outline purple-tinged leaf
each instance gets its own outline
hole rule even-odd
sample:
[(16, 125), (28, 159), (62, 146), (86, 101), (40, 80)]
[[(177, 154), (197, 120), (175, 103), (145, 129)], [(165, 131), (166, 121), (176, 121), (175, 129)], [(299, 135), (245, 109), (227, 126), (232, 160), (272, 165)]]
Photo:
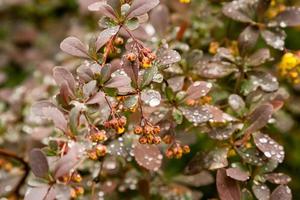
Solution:
[(238, 125), (234, 125), (230, 124), (224, 127), (223, 126), (221, 127), (213, 127), (212, 130), (209, 131), (208, 134), (209, 137), (216, 140), (226, 140), (230, 138), (235, 131), (239, 129)]
[(54, 200), (56, 196), (56, 193), (55, 188), (48, 185), (43, 186), (45, 187), (28, 188), (28, 190), (26, 192), (24, 200)]
[(229, 65), (224, 63), (218, 62), (213, 62), (201, 61), (197, 63), (197, 72), (201, 77), (206, 78), (213, 79), (222, 78), (229, 75), (235, 71), (236, 71), (236, 68), (232, 66), (234, 65)]
[(83, 94), (85, 98), (89, 98), (90, 96), (96, 92), (97, 82), (96, 80), (93, 80), (83, 85)]
[(134, 148), (134, 155), (135, 159), (139, 165), (151, 171), (158, 171), (161, 166), (163, 157), (159, 149), (156, 145), (143, 145), (138, 143)]
[(66, 120), (64, 115), (58, 108), (54, 107), (45, 107), (40, 111), (42, 112), (44, 117), (49, 119), (52, 120), (56, 128), (57, 128), (63, 131), (63, 132), (67, 131), (67, 120)]
[(97, 51), (105, 45), (113, 36), (117, 34), (120, 28), (120, 26), (114, 26), (116, 27), (108, 28), (106, 29), (101, 32), (97, 38), (96, 43), (96, 51)]
[(83, 152), (82, 146), (78, 144), (74, 144), (67, 153), (67, 154), (60, 158), (57, 163), (55, 171), (55, 178), (58, 178), (67, 174), (70, 173), (71, 170), (74, 169), (80, 160), (80, 158)]
[(115, 75), (117, 76), (112, 76), (112, 77), (105, 85), (105, 87), (110, 88), (116, 88), (121, 93), (128, 93), (132, 91), (132, 89), (130, 85), (131, 81), (131, 80), (128, 76), (124, 75)]
[(158, 91), (150, 89), (146, 89), (141, 92), (141, 99), (143, 102), (151, 107), (155, 107), (159, 105), (161, 102), (161, 95)]
[(208, 110), (208, 113), (210, 113), (210, 117), (209, 122), (216, 123), (223, 123), (230, 122), (238, 120), (237, 119), (224, 112), (218, 108), (214, 106), (210, 105), (204, 105), (203, 107)]
[(268, 92), (274, 92), (279, 89), (279, 84), (277, 78), (270, 74), (262, 71), (258, 71), (255, 73), (249, 74), (250, 78), (250, 90), (253, 91), (255, 91), (259, 86), (263, 91)]
[(66, 83), (68, 87), (70, 90), (69, 92), (73, 95), (74, 95), (76, 88), (76, 82), (71, 72), (70, 72), (66, 69), (62, 67), (55, 67), (53, 70), (53, 77), (58, 85), (60, 86), (65, 83)]
[(273, 112), (273, 106), (270, 104), (262, 104), (253, 111), (248, 118), (248, 119), (246, 122), (248, 125), (247, 129), (245, 130), (245, 134), (253, 133), (261, 129), (266, 126), (268, 122), (272, 116)]
[(231, 177), (233, 179), (240, 181), (247, 181), (249, 178), (249, 173), (237, 167), (233, 168), (230, 168), (226, 169), (226, 172), (227, 176)]
[(211, 174), (211, 173), (205, 170), (204, 170), (199, 173), (194, 175), (180, 175), (175, 177), (174, 180), (175, 181), (180, 183), (183, 184), (194, 187), (197, 187), (209, 185), (213, 183), (214, 183), (214, 178)]
[(270, 199), (271, 200), (292, 200), (292, 194), (291, 190), (288, 186), (284, 185), (279, 185), (272, 193)]
[(292, 7), (288, 7), (282, 12), (278, 15), (276, 17), (276, 19), (275, 19), (279, 26), (283, 28), (291, 26), (300, 26), (300, 8)]
[(161, 48), (158, 53), (157, 57), (159, 65), (163, 65), (162, 66), (173, 64), (178, 62), (182, 59), (181, 58), (180, 54), (176, 51), (174, 50)]
[(167, 80), (168, 83), (170, 88), (174, 91), (172, 92), (177, 92), (181, 90), (182, 90), (182, 89), (184, 85), (184, 81), (185, 77), (183, 76), (177, 76), (172, 78), (171, 78)]
[(254, 142), (257, 147), (260, 151), (264, 153), (264, 154), (267, 158), (275, 160), (280, 163), (282, 163), (284, 159), (284, 150), (282, 146), (268, 136), (268, 135), (260, 133), (261, 132), (257, 132), (253, 134)]
[(94, 11), (98, 12), (102, 15), (106, 16), (115, 20), (116, 18), (117, 20), (117, 17), (113, 8), (109, 5), (107, 3), (105, 0), (100, 0), (102, 1), (96, 2), (88, 6), (88, 8), (90, 11)]
[(170, 21), (170, 15), (168, 7), (165, 5), (161, 4), (152, 10), (150, 14), (150, 21), (151, 23), (154, 27), (159, 36), (163, 36), (166, 32)]
[(266, 184), (257, 183), (256, 185), (255, 182), (252, 186), (252, 190), (255, 196), (258, 200), (269, 200), (270, 198), (270, 190)]
[(78, 135), (79, 131), (78, 130), (79, 122), (81, 114), (81, 108), (78, 106), (76, 106), (72, 108), (69, 114), (69, 120), (70, 128), (73, 134)]
[(122, 65), (122, 68), (131, 80), (133, 84), (133, 87), (136, 87), (138, 83), (137, 84), (138, 79), (139, 63), (138, 61), (132, 62), (131, 62), (127, 59), (124, 57), (123, 57), (121, 65)]
[(265, 174), (264, 177), (266, 180), (274, 184), (283, 184), (283, 185), (287, 184), (291, 181), (291, 177), (285, 174), (281, 173), (268, 173), (270, 174)]
[(226, 170), (224, 169), (219, 169), (217, 172), (216, 179), (216, 183), (217, 189), (220, 199), (221, 200), (240, 200), (241, 198), (241, 193), (239, 185), (237, 182), (226, 175)]
[(159, 4), (159, 0), (150, 0), (152, 1), (146, 0), (134, 0), (133, 3), (132, 3), (127, 15), (127, 19), (131, 19), (131, 18), (139, 16), (144, 14), (148, 12)]
[(68, 54), (72, 55), (73, 56), (85, 58), (89, 59), (89, 57), (88, 52), (86, 47), (78, 38), (74, 37), (71, 36), (63, 40), (60, 45), (61, 50)]
[[(252, 2), (251, 1), (245, 2), (247, 1), (240, 0), (236, 0), (234, 1), (233, 1), (224, 5), (222, 10), (223, 14), (232, 19), (238, 21), (247, 23), (251, 23), (252, 21), (251, 17), (248, 14), (250, 7), (248, 4)], [(256, 1), (252, 1), (253, 4)]]
[(259, 29), (253, 26), (249, 25), (249, 26), (245, 28), (243, 32), (239, 35), (238, 41), (239, 49), (242, 55), (243, 55), (248, 51), (252, 49), (256, 45), (259, 35)]
[(207, 95), (211, 89), (212, 87), (212, 83), (203, 81), (195, 81), (187, 90), (186, 95), (187, 95), (185, 99), (190, 100), (195, 100), (199, 99), (199, 98)]
[(205, 168), (210, 170), (214, 170), (226, 167), (228, 166), (228, 163), (227, 156), (229, 148), (225, 147), (217, 147), (210, 151), (205, 155), (203, 159), (203, 163)]
[(264, 39), (266, 43), (274, 48), (279, 50), (283, 50), (284, 49), (286, 34), (282, 31), (272, 31), (265, 29), (267, 30), (262, 30), (261, 33), (262, 38)]
[(78, 77), (84, 81), (84, 82), (88, 82), (92, 80), (93, 80), (94, 74), (93, 72), (88, 65), (80, 65), (82, 66), (78, 67), (76, 71), (78, 76), (80, 76)]
[(103, 92), (99, 92), (97, 93), (89, 99), (89, 100), (85, 103), (89, 105), (96, 104), (103, 105), (104, 102), (105, 104), (105, 94)]
[(257, 67), (255, 66), (259, 66), (271, 60), (271, 57), (270, 50), (266, 48), (263, 48), (258, 50), (247, 59), (247, 65)]
[(198, 152), (188, 163), (184, 170), (184, 174), (187, 175), (194, 175), (200, 173), (204, 168), (204, 159), (203, 159), (205, 155), (203, 152)]
[(33, 149), (29, 154), (29, 164), (32, 171), (35, 176), (41, 178), (46, 178), (48, 174), (49, 170), (49, 167), (47, 159), (44, 153), (39, 149)]
[(229, 96), (228, 99), (228, 103), (233, 110), (239, 113), (240, 112), (244, 109), (245, 109), (245, 104), (244, 100), (240, 96), (236, 94), (233, 94)]

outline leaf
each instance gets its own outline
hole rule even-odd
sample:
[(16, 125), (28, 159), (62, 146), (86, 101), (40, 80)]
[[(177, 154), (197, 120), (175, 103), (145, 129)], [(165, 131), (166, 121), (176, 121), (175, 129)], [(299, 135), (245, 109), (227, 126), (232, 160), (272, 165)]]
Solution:
[(115, 75), (117, 76), (112, 76), (112, 77), (107, 83), (106, 81), (105, 87), (109, 88), (113, 88), (117, 89), (119, 93), (124, 93), (126, 94), (132, 91), (132, 89), (130, 85), (131, 80), (128, 76), (124, 75)]
[(240, 169), (241, 168), (235, 167), (234, 168), (230, 168), (226, 169), (226, 172), (227, 176), (231, 177), (233, 179), (240, 181), (247, 181), (249, 178), (249, 173)]
[(159, 105), (161, 101), (161, 95), (158, 91), (150, 89), (146, 89), (148, 90), (143, 90), (141, 94), (141, 99), (143, 102), (151, 107), (155, 107)]
[(90, 67), (86, 65), (81, 65), (81, 66), (77, 68), (76, 72), (80, 79), (85, 80), (83, 81), (88, 82), (92, 80), (93, 80), (94, 74)]
[(72, 108), (69, 115), (70, 124), (70, 128), (73, 134), (78, 135), (79, 131), (78, 132), (79, 121), (81, 112), (81, 108), (78, 107), (80, 106), (76, 106)]
[(284, 185), (289, 183), (291, 181), (291, 177), (285, 174), (281, 173), (268, 173), (270, 174), (265, 174), (264, 177), (266, 180), (274, 184), (284, 184)]
[(261, 33), (262, 38), (266, 41), (266, 43), (276, 49), (280, 50), (284, 50), (285, 41), (284, 43), (284, 41), (286, 37), (286, 34), (283, 32), (276, 31), (272, 31), (265, 29), (267, 30), (262, 30)]
[(180, 55), (177, 51), (168, 49), (162, 49), (164, 48), (160, 49), (158, 54), (157, 57), (159, 65), (163, 65), (162, 66), (173, 64), (180, 61), (181, 60), (181, 56)]
[(255, 184), (255, 182), (252, 186), (252, 190), (255, 196), (258, 200), (269, 200), (270, 198), (270, 190), (266, 184), (261, 184), (259, 183)]
[(131, 5), (130, 10), (129, 10), (127, 15), (127, 19), (130, 19), (134, 17), (142, 15), (148, 12), (159, 4), (159, 0), (150, 0), (152, 1), (144, 0), (134, 0), (132, 4)]
[(73, 145), (69, 150), (66, 155), (65, 155), (58, 160), (54, 174), (55, 176), (55, 178), (59, 178), (69, 173), (71, 169), (75, 169), (74, 168), (80, 160), (79, 160), (83, 152), (82, 146), (78, 144), (73, 144)]
[(225, 147), (217, 147), (215, 148), (204, 155), (203, 162), (205, 168), (210, 170), (214, 170), (226, 167), (228, 166), (227, 154), (229, 150), (229, 148)]
[(268, 92), (273, 92), (279, 89), (279, 84), (277, 78), (270, 74), (265, 72), (258, 72), (258, 71), (255, 73), (249, 74), (250, 78), (250, 83), (249, 87), (248, 92), (255, 91), (259, 86), (263, 91)]
[(175, 108), (173, 108), (172, 114), (173, 118), (177, 124), (181, 124), (183, 120), (183, 115), (181, 111)]
[(237, 182), (226, 175), (226, 170), (224, 169), (219, 169), (217, 172), (216, 179), (216, 183), (217, 189), (220, 199), (221, 200), (239, 200), (241, 199), (241, 195), (240, 188)]
[(271, 60), (271, 57), (270, 50), (266, 48), (262, 48), (258, 50), (247, 59), (247, 65), (257, 67), (255, 66), (259, 66)]
[(237, 153), (240, 155), (244, 162), (248, 163), (255, 166), (263, 166), (261, 165), (265, 164), (264, 159), (263, 161), (261, 153), (256, 149), (258, 148), (253, 147), (251, 148), (236, 148)]
[(117, 34), (120, 28), (120, 26), (113, 26), (115, 27), (108, 28), (102, 31), (97, 38), (96, 43), (96, 51), (100, 51), (98, 50), (103, 47), (113, 36)]
[(266, 126), (268, 122), (271, 118), (273, 113), (273, 106), (270, 104), (263, 104), (258, 107), (251, 113), (246, 122), (247, 125), (248, 123), (248, 126), (244, 132), (246, 134), (253, 133), (261, 129)]
[(209, 131), (208, 134), (209, 137), (216, 140), (226, 140), (230, 138), (233, 134), (235, 132), (239, 129), (239, 127), (231, 124), (228, 125), (224, 127), (212, 127), (212, 130)]
[(54, 107), (45, 107), (40, 111), (42, 112), (44, 117), (48, 119), (52, 120), (56, 128), (57, 128), (63, 131), (63, 132), (67, 131), (67, 122), (64, 115), (58, 108)]
[(39, 149), (34, 149), (30, 151), (29, 156), (29, 164), (32, 171), (35, 176), (41, 178), (45, 178), (48, 176), (49, 168), (48, 162), (46, 157), (44, 153)]
[[(248, 14), (249, 5), (248, 4), (252, 2), (250, 1), (234, 0), (236, 1), (233, 1), (224, 5), (222, 9), (223, 14), (228, 17), (234, 20), (246, 23), (250, 23), (253, 22), (251, 18)], [(256, 1), (251, 1), (254, 2)]]
[(48, 185), (43, 186), (45, 187), (42, 187), (32, 188), (30, 186), (26, 192), (24, 200), (54, 200), (56, 197), (56, 193), (55, 188)]
[(111, 74), (113, 73), (111, 64), (107, 64), (103, 66), (101, 70), (101, 82), (102, 84), (109, 80), (111, 78)]
[(288, 186), (284, 185), (279, 185), (272, 193), (270, 199), (271, 200), (292, 200), (292, 195), (291, 190)]
[(154, 77), (157, 72), (157, 67), (154, 66), (150, 68), (145, 70), (141, 83), (141, 88), (144, 88), (149, 85), (152, 81)]
[(182, 90), (184, 83), (185, 77), (183, 76), (178, 76), (171, 78), (167, 80), (169, 86), (172, 90), (173, 92), (177, 92), (181, 90)]
[(203, 158), (205, 154), (202, 152), (197, 152), (197, 153), (188, 163), (184, 170), (184, 174), (187, 175), (194, 175), (200, 173), (204, 168), (204, 160)]
[(201, 97), (206, 96), (211, 89), (212, 87), (212, 83), (203, 81), (195, 81), (187, 90), (186, 95), (187, 95), (185, 99), (190, 100), (196, 100), (200, 98)]
[(128, 20), (127, 20), (125, 24), (127, 28), (131, 31), (132, 31), (138, 28), (140, 25), (139, 21), (137, 17), (133, 17), (135, 18), (132, 18)]
[(249, 26), (245, 28), (241, 34), (239, 35), (238, 42), (239, 50), (241, 53), (243, 55), (252, 49), (256, 45), (259, 35), (259, 29), (253, 26), (249, 25)]
[(268, 135), (257, 132), (256, 133), (251, 135), (253, 135), (254, 142), (258, 149), (263, 152), (266, 157), (270, 159), (276, 160), (277, 162), (282, 163), (284, 159), (284, 152), (283, 147), (276, 142), (268, 136)]
[(134, 148), (134, 155), (135, 159), (139, 165), (151, 171), (158, 171), (161, 166), (163, 157), (159, 149), (156, 145), (147, 145), (149, 144), (143, 145), (138, 143)]
[(169, 10), (167, 6), (163, 4), (162, 4), (160, 5), (159, 5), (152, 10), (150, 14), (150, 21), (151, 23), (154, 27), (159, 36), (161, 36), (162, 37), (166, 32), (169, 25), (170, 19), (170, 15)]
[(60, 86), (65, 83), (67, 84), (68, 88), (70, 91), (72, 95), (74, 95), (76, 88), (76, 82), (72, 74), (66, 69), (62, 67), (55, 67), (53, 70), (53, 77), (58, 85)]
[(242, 189), (241, 200), (254, 200), (254, 198), (252, 194), (248, 189), (244, 188)]
[(86, 84), (84, 84), (82, 90), (83, 90), (83, 94), (85, 98), (89, 98), (96, 90), (97, 85), (97, 81), (95, 80), (93, 80), (91, 81)]
[(245, 104), (244, 100), (239, 95), (235, 94), (231, 94), (228, 98), (228, 103), (233, 110), (238, 113), (242, 113), (240, 112), (244, 110), (246, 105)]
[(84, 44), (77, 38), (75, 37), (68, 37), (62, 41), (60, 45), (61, 50), (68, 54), (72, 55), (73, 56), (85, 58), (89, 59), (88, 51)]
[(199, 187), (208, 185), (213, 183), (214, 182), (214, 178), (211, 174), (211, 173), (205, 170), (204, 170), (199, 173), (194, 175), (180, 175), (175, 177), (174, 180), (175, 181), (179, 183), (194, 187)]
[(208, 62), (203, 60), (203, 61), (198, 62), (196, 66), (197, 68), (197, 72), (201, 77), (206, 78), (213, 79), (222, 78), (227, 76), (236, 71), (236, 68), (231, 65), (226, 64), (219, 62)]
[(111, 6), (106, 3), (106, 1), (98, 1), (100, 2), (96, 2), (88, 6), (88, 8), (90, 11), (94, 11), (98, 12), (102, 15), (106, 16), (115, 20), (117, 19), (117, 17), (114, 10)]
[(300, 26), (300, 9), (295, 7), (288, 7), (282, 12), (276, 16), (275, 20), (279, 25), (279, 26), (283, 28), (291, 26)]

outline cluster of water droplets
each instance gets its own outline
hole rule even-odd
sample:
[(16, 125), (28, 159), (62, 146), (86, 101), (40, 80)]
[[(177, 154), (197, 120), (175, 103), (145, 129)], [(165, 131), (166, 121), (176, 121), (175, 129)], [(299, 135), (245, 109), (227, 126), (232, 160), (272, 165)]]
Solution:
[(151, 107), (155, 107), (159, 105), (161, 101), (161, 95), (158, 91), (150, 89), (148, 89), (143, 91), (142, 90), (141, 98), (143, 102)]

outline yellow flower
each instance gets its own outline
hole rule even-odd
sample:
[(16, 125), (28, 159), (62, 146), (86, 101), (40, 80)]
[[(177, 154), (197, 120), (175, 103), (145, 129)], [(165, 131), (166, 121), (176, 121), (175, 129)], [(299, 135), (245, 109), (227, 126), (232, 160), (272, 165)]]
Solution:
[(191, 0), (179, 0), (181, 4), (182, 3), (187, 4), (191, 2)]
[(279, 65), (279, 69), (282, 77), (283, 76), (286, 75), (288, 71), (292, 70), (294, 68), (299, 64), (300, 64), (300, 60), (297, 56), (292, 53), (286, 53), (282, 58), (282, 59)]
[(117, 132), (119, 133), (117, 134), (121, 134), (124, 133), (125, 129), (124, 127), (118, 127)]

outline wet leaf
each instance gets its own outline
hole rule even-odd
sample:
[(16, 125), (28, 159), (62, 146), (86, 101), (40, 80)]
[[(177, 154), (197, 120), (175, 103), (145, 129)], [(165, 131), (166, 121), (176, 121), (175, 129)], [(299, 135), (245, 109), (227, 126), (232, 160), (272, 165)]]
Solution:
[(100, 2), (96, 2), (88, 6), (88, 9), (91, 11), (95, 11), (99, 12), (99, 14), (106, 16), (113, 19), (116, 19), (116, 15), (114, 10), (110, 5), (105, 2), (107, 1), (98, 1)]
[(143, 88), (149, 85), (152, 81), (154, 77), (157, 72), (157, 67), (154, 66), (150, 68), (145, 70), (141, 83), (141, 88)]
[(180, 175), (174, 178), (174, 181), (190, 186), (195, 187), (199, 187), (209, 185), (213, 183), (214, 183), (214, 178), (211, 174), (210, 172), (204, 170), (204, 171), (201, 172), (197, 174), (193, 175), (188, 175), (190, 176), (184, 175)]
[(167, 80), (169, 87), (174, 91), (172, 92), (177, 92), (181, 90), (182, 90), (184, 83), (184, 81), (185, 77), (183, 76), (177, 76), (172, 78), (171, 78)]
[(279, 162), (280, 163), (282, 163), (284, 159), (284, 152), (283, 147), (276, 142), (268, 136), (268, 135), (257, 132), (254, 135), (253, 133), (254, 142), (259, 150), (262, 151), (267, 158), (275, 160)]
[(221, 127), (212, 127), (212, 130), (209, 131), (208, 134), (209, 137), (216, 140), (225, 140), (229, 139), (234, 132), (240, 128), (236, 125), (228, 124), (230, 125), (228, 125), (224, 127), (223, 126)]
[(216, 180), (216, 184), (220, 200), (239, 200), (241, 199), (241, 195), (240, 188), (237, 182), (226, 175), (226, 170), (224, 169), (220, 169), (217, 171)]
[(264, 163), (262, 156), (259, 151), (255, 148), (237, 148), (236, 150), (239, 155), (240, 155), (244, 162), (248, 163), (255, 166), (262, 166)]
[(274, 184), (284, 184), (284, 185), (289, 183), (291, 181), (291, 177), (288, 176), (288, 175), (281, 173), (268, 173), (270, 174), (265, 174), (264, 177), (265, 179)]
[(246, 134), (255, 132), (261, 129), (266, 126), (268, 122), (271, 118), (273, 113), (273, 106), (270, 104), (264, 104), (259, 106), (251, 113), (246, 122), (248, 125), (247, 129), (244, 131), (245, 133)]
[(252, 190), (255, 196), (258, 200), (269, 200), (270, 198), (270, 190), (266, 184), (261, 184), (259, 183), (255, 184), (255, 182), (252, 186)]
[(291, 190), (288, 186), (284, 185), (279, 185), (272, 193), (270, 199), (271, 200), (292, 200), (292, 195)]
[(48, 162), (46, 157), (44, 153), (39, 149), (33, 149), (29, 154), (29, 164), (32, 171), (34, 175), (40, 178), (45, 178), (48, 176), (49, 168)]
[(204, 157), (204, 164), (205, 168), (209, 169), (210, 170), (214, 170), (226, 167), (228, 164), (227, 155), (229, 148), (225, 147), (217, 147), (207, 153)]
[(32, 188), (30, 186), (26, 193), (25, 196), (24, 200), (54, 200), (56, 196), (55, 188), (47, 185), (46, 185), (43, 187)]
[(266, 48), (263, 48), (258, 50), (247, 59), (247, 64), (250, 66), (255, 66), (253, 67), (259, 66), (265, 63), (266, 62), (271, 60), (271, 57), (270, 50)]
[(279, 26), (283, 28), (291, 26), (299, 26), (300, 24), (300, 9), (295, 7), (288, 7), (282, 12), (278, 15), (277, 15), (275, 20), (279, 25)]
[(204, 78), (205, 78), (213, 79), (222, 78), (229, 75), (235, 71), (236, 71), (236, 68), (232, 65), (225, 64), (220, 62), (207, 62), (203, 61), (197, 63), (197, 73)]
[(249, 25), (249, 26), (245, 28), (243, 32), (239, 35), (238, 41), (239, 49), (242, 55), (244, 55), (246, 52), (251, 50), (256, 45), (259, 35), (259, 29), (256, 28), (256, 27)]
[(101, 83), (103, 84), (111, 78), (111, 75), (113, 72), (112, 66), (109, 64), (104, 65), (101, 69), (101, 73), (100, 71), (101, 77)]
[(161, 48), (158, 53), (157, 57), (158, 61), (158, 64), (163, 66), (173, 64), (178, 62), (182, 59), (181, 58), (180, 54), (176, 51), (174, 50)]
[(234, 1), (233, 1), (224, 5), (222, 10), (223, 14), (232, 19), (237, 21), (249, 23), (253, 21), (252, 20), (248, 13), (247, 13), (250, 6), (249, 7), (248, 2), (250, 3), (252, 1), (248, 1), (236, 0)]
[(240, 96), (236, 94), (233, 94), (229, 96), (228, 101), (229, 104), (232, 109), (237, 112), (240, 113), (245, 109), (245, 104), (244, 100)]
[(146, 0), (134, 0), (131, 6), (130, 5), (130, 10), (128, 11), (127, 18), (130, 19), (134, 17), (142, 15), (148, 12), (159, 4), (159, 0), (154, 0), (150, 1)]
[(79, 131), (78, 132), (79, 121), (81, 112), (81, 108), (78, 106), (76, 106), (72, 108), (69, 115), (70, 124), (70, 128), (73, 134), (78, 135)]
[(160, 4), (151, 11), (150, 16), (150, 21), (151, 23), (154, 27), (159, 36), (163, 36), (166, 32), (170, 21), (169, 14), (170, 16), (169, 10), (167, 6), (163, 4)]
[(284, 48), (285, 43), (284, 41), (286, 37), (286, 34), (284, 32), (274, 31), (266, 30), (262, 30), (261, 33), (262, 38), (266, 41), (266, 43), (274, 48), (279, 50), (283, 50)]
[(137, 17), (135, 17), (129, 20), (127, 20), (125, 24), (128, 29), (132, 31), (138, 28), (140, 25), (139, 21)]
[(250, 83), (249, 90), (251, 91), (255, 91), (259, 86), (263, 91), (268, 92), (273, 92), (279, 89), (279, 84), (276, 78), (277, 77), (275, 77), (268, 73), (262, 72), (258, 72), (256, 73), (252, 73), (250, 76)]
[(141, 94), (141, 99), (143, 102), (151, 107), (155, 107), (159, 105), (161, 101), (161, 95), (158, 91), (150, 89), (146, 89), (148, 90), (143, 90)]
[(160, 167), (162, 163), (162, 159), (163, 157), (160, 151), (156, 145), (147, 145), (137, 144), (134, 149), (134, 155), (135, 159), (139, 165), (151, 171), (157, 171)]
[(96, 43), (96, 51), (97, 51), (105, 45), (113, 36), (117, 34), (120, 28), (120, 26), (113, 26), (115, 27), (108, 28), (102, 31), (97, 38)]
[(66, 69), (62, 67), (55, 67), (53, 70), (53, 77), (58, 85), (61, 87), (64, 82), (67, 86), (68, 90), (70, 94), (74, 95), (76, 87), (76, 82), (71, 72), (70, 72)]
[(239, 181), (247, 181), (249, 178), (249, 173), (237, 167), (233, 168), (230, 168), (226, 169), (226, 172), (227, 176), (231, 177), (232, 178)]
[(68, 37), (61, 42), (60, 46), (61, 50), (68, 54), (72, 55), (73, 56), (85, 58), (89, 59), (88, 51), (86, 47), (78, 38), (74, 37)]
[(212, 87), (212, 83), (203, 81), (196, 81), (188, 88), (186, 94), (186, 98), (184, 99), (191, 100), (196, 100), (200, 98), (201, 97), (206, 96), (211, 89)]
[(183, 115), (181, 111), (175, 108), (173, 108), (172, 114), (173, 118), (177, 124), (181, 124), (183, 120)]
[(85, 98), (88, 98), (96, 91), (97, 81), (93, 80), (91, 81), (86, 84), (84, 84), (83, 89), (83, 94)]

